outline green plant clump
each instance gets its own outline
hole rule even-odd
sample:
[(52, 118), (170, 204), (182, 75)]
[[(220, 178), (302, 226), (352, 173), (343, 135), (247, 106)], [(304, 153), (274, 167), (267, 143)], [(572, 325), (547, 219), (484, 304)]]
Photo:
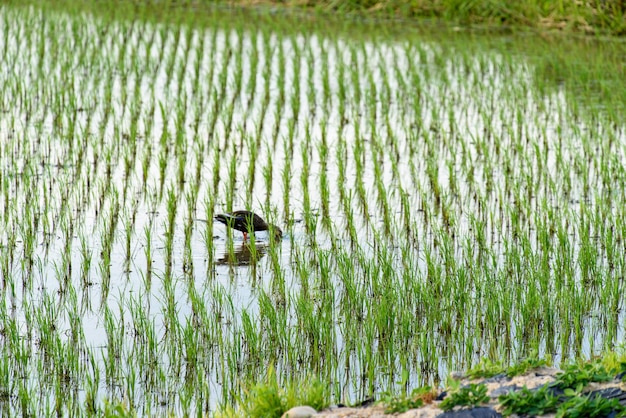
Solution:
[(510, 366), (506, 371), (507, 377), (512, 377), (522, 375), (526, 373), (531, 370), (546, 366), (550, 366), (551, 362), (545, 359), (539, 358), (536, 352), (530, 356), (517, 364)]
[(405, 412), (411, 409), (415, 409), (420, 407), (427, 403), (431, 403), (436, 396), (436, 391), (430, 386), (426, 386), (420, 388), (414, 389), (409, 396), (403, 397), (405, 396), (396, 397), (389, 395), (385, 396), (380, 402), (386, 406), (385, 412), (386, 414), (399, 413)]
[(411, 396), (407, 397), (401, 397), (391, 397), (388, 399), (383, 400), (383, 402), (386, 406), (385, 411), (386, 414), (398, 413), (402, 413), (407, 411), (411, 409), (414, 409), (422, 407), (424, 403), (421, 399), (415, 399)]
[(609, 373), (616, 375), (624, 374), (622, 381), (626, 381), (626, 354), (623, 353), (624, 348), (614, 351), (605, 353), (601, 358), (601, 362)]
[(114, 401), (110, 402), (105, 400), (104, 405), (103, 418), (133, 418), (137, 417), (137, 413), (127, 406), (125, 402), (119, 401)]
[(461, 388), (459, 391), (451, 393), (448, 397), (447, 396), (439, 406), (442, 410), (447, 411), (451, 410), (456, 406), (468, 406), (475, 407), (488, 402), (489, 398), (486, 385), (482, 384), (471, 384), (467, 387)]
[(289, 409), (295, 406), (304, 404), (312, 407), (318, 411), (328, 406), (329, 393), (328, 386), (318, 379), (304, 380), (302, 382), (289, 384), (286, 388), (281, 387), (272, 368), (271, 367), (265, 380), (254, 384), (248, 389), (243, 391), (243, 395), (238, 398), (235, 406), (229, 405), (216, 413), (216, 417), (232, 417), (247, 416), (263, 418), (279, 418)]
[(472, 379), (492, 377), (505, 372), (508, 377), (512, 377), (524, 374), (530, 370), (548, 365), (550, 365), (549, 361), (545, 359), (539, 358), (537, 352), (533, 352), (529, 357), (516, 364), (509, 366), (508, 368), (504, 367), (500, 361), (493, 361), (487, 358), (482, 358), (477, 365), (471, 368), (467, 373), (468, 378)]
[(484, 378), (489, 378), (504, 372), (505, 370), (501, 362), (494, 362), (487, 358), (482, 358), (478, 363), (467, 372), (467, 377), (471, 379)]
[(590, 382), (603, 382), (611, 380), (613, 377), (611, 373), (607, 371), (604, 365), (599, 361), (595, 361), (593, 362), (577, 363), (566, 366), (564, 372), (558, 373), (556, 376), (555, 385), (563, 389), (576, 389), (579, 391)]
[(525, 387), (519, 391), (512, 391), (499, 397), (500, 404), (504, 408), (502, 414), (508, 416), (513, 414), (533, 416), (542, 415), (556, 411), (557, 407), (560, 402), (559, 398), (551, 393), (546, 385), (537, 390), (532, 391)]
[(559, 407), (556, 414), (557, 418), (579, 418), (607, 417), (611, 412), (616, 412), (618, 417), (622, 417), (626, 416), (626, 407), (621, 405), (617, 399), (607, 399), (600, 396), (591, 397), (591, 396), (578, 396), (570, 398)]

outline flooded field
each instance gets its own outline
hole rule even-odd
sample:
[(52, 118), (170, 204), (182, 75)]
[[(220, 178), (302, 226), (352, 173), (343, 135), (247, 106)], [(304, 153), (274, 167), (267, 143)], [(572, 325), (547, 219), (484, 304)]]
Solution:
[[(235, 400), (244, 383), (261, 379), (271, 368), (282, 383), (314, 376), (327, 383), (334, 402), (356, 401), (386, 391), (399, 392), (425, 384), (438, 384), (450, 371), (466, 369), (484, 357), (511, 363), (535, 351), (556, 361), (594, 354), (622, 344), (625, 334), (626, 215), (625, 45), (608, 41), (593, 44), (536, 37), (453, 33), (423, 34), (414, 27), (397, 33), (390, 27), (353, 24), (350, 29), (278, 17), (256, 19), (223, 10), (203, 17), (173, 13), (170, 19), (1, 6), (0, 11), (0, 336), (0, 409), (15, 415), (70, 415), (100, 412), (107, 401), (122, 401), (144, 415), (208, 413)], [(212, 220), (217, 213), (251, 209), (284, 230), (280, 241), (262, 232), (244, 242), (242, 234)]]

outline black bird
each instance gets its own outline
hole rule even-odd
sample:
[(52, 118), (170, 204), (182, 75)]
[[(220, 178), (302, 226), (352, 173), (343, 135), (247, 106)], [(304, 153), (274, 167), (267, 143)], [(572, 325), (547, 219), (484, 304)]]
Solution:
[(266, 223), (261, 217), (250, 211), (243, 210), (240, 210), (229, 213), (215, 215), (215, 220), (216, 220), (234, 229), (242, 232), (245, 240), (247, 239), (247, 234), (257, 231), (269, 231), (273, 233), (275, 238), (278, 240), (282, 238), (282, 230), (275, 225)]

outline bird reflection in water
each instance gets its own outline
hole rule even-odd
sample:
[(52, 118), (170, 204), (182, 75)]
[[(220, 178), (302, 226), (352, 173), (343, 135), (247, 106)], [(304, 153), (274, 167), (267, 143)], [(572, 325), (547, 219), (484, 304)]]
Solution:
[(235, 265), (239, 266), (256, 264), (266, 253), (268, 248), (268, 244), (259, 242), (255, 244), (245, 241), (238, 245), (234, 245), (231, 251), (227, 248), (225, 253), (216, 262), (217, 265)]

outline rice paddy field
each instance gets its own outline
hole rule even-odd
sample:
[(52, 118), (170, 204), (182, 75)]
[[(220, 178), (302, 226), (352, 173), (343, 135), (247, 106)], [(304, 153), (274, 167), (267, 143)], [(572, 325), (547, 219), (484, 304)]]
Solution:
[[(626, 44), (619, 40), (449, 30), (400, 22), (361, 22), (259, 11), (173, 8), (167, 11), (104, 2), (95, 7), (63, 8), (37, 2), (29, 6), (0, 5), (0, 410), (9, 415), (33, 416), (101, 414), (108, 402), (121, 402), (142, 415), (209, 415), (240, 397), (243, 385), (273, 373), (281, 383), (317, 378), (328, 385), (332, 402), (351, 402), (384, 392), (400, 393), (425, 384), (438, 385), (452, 370), (466, 370), (484, 357), (510, 364), (534, 352), (558, 362), (621, 347), (625, 338), (626, 244)], [(249, 208), (284, 230), (281, 240), (260, 233), (244, 243), (241, 234), (213, 221), (214, 214)]]

